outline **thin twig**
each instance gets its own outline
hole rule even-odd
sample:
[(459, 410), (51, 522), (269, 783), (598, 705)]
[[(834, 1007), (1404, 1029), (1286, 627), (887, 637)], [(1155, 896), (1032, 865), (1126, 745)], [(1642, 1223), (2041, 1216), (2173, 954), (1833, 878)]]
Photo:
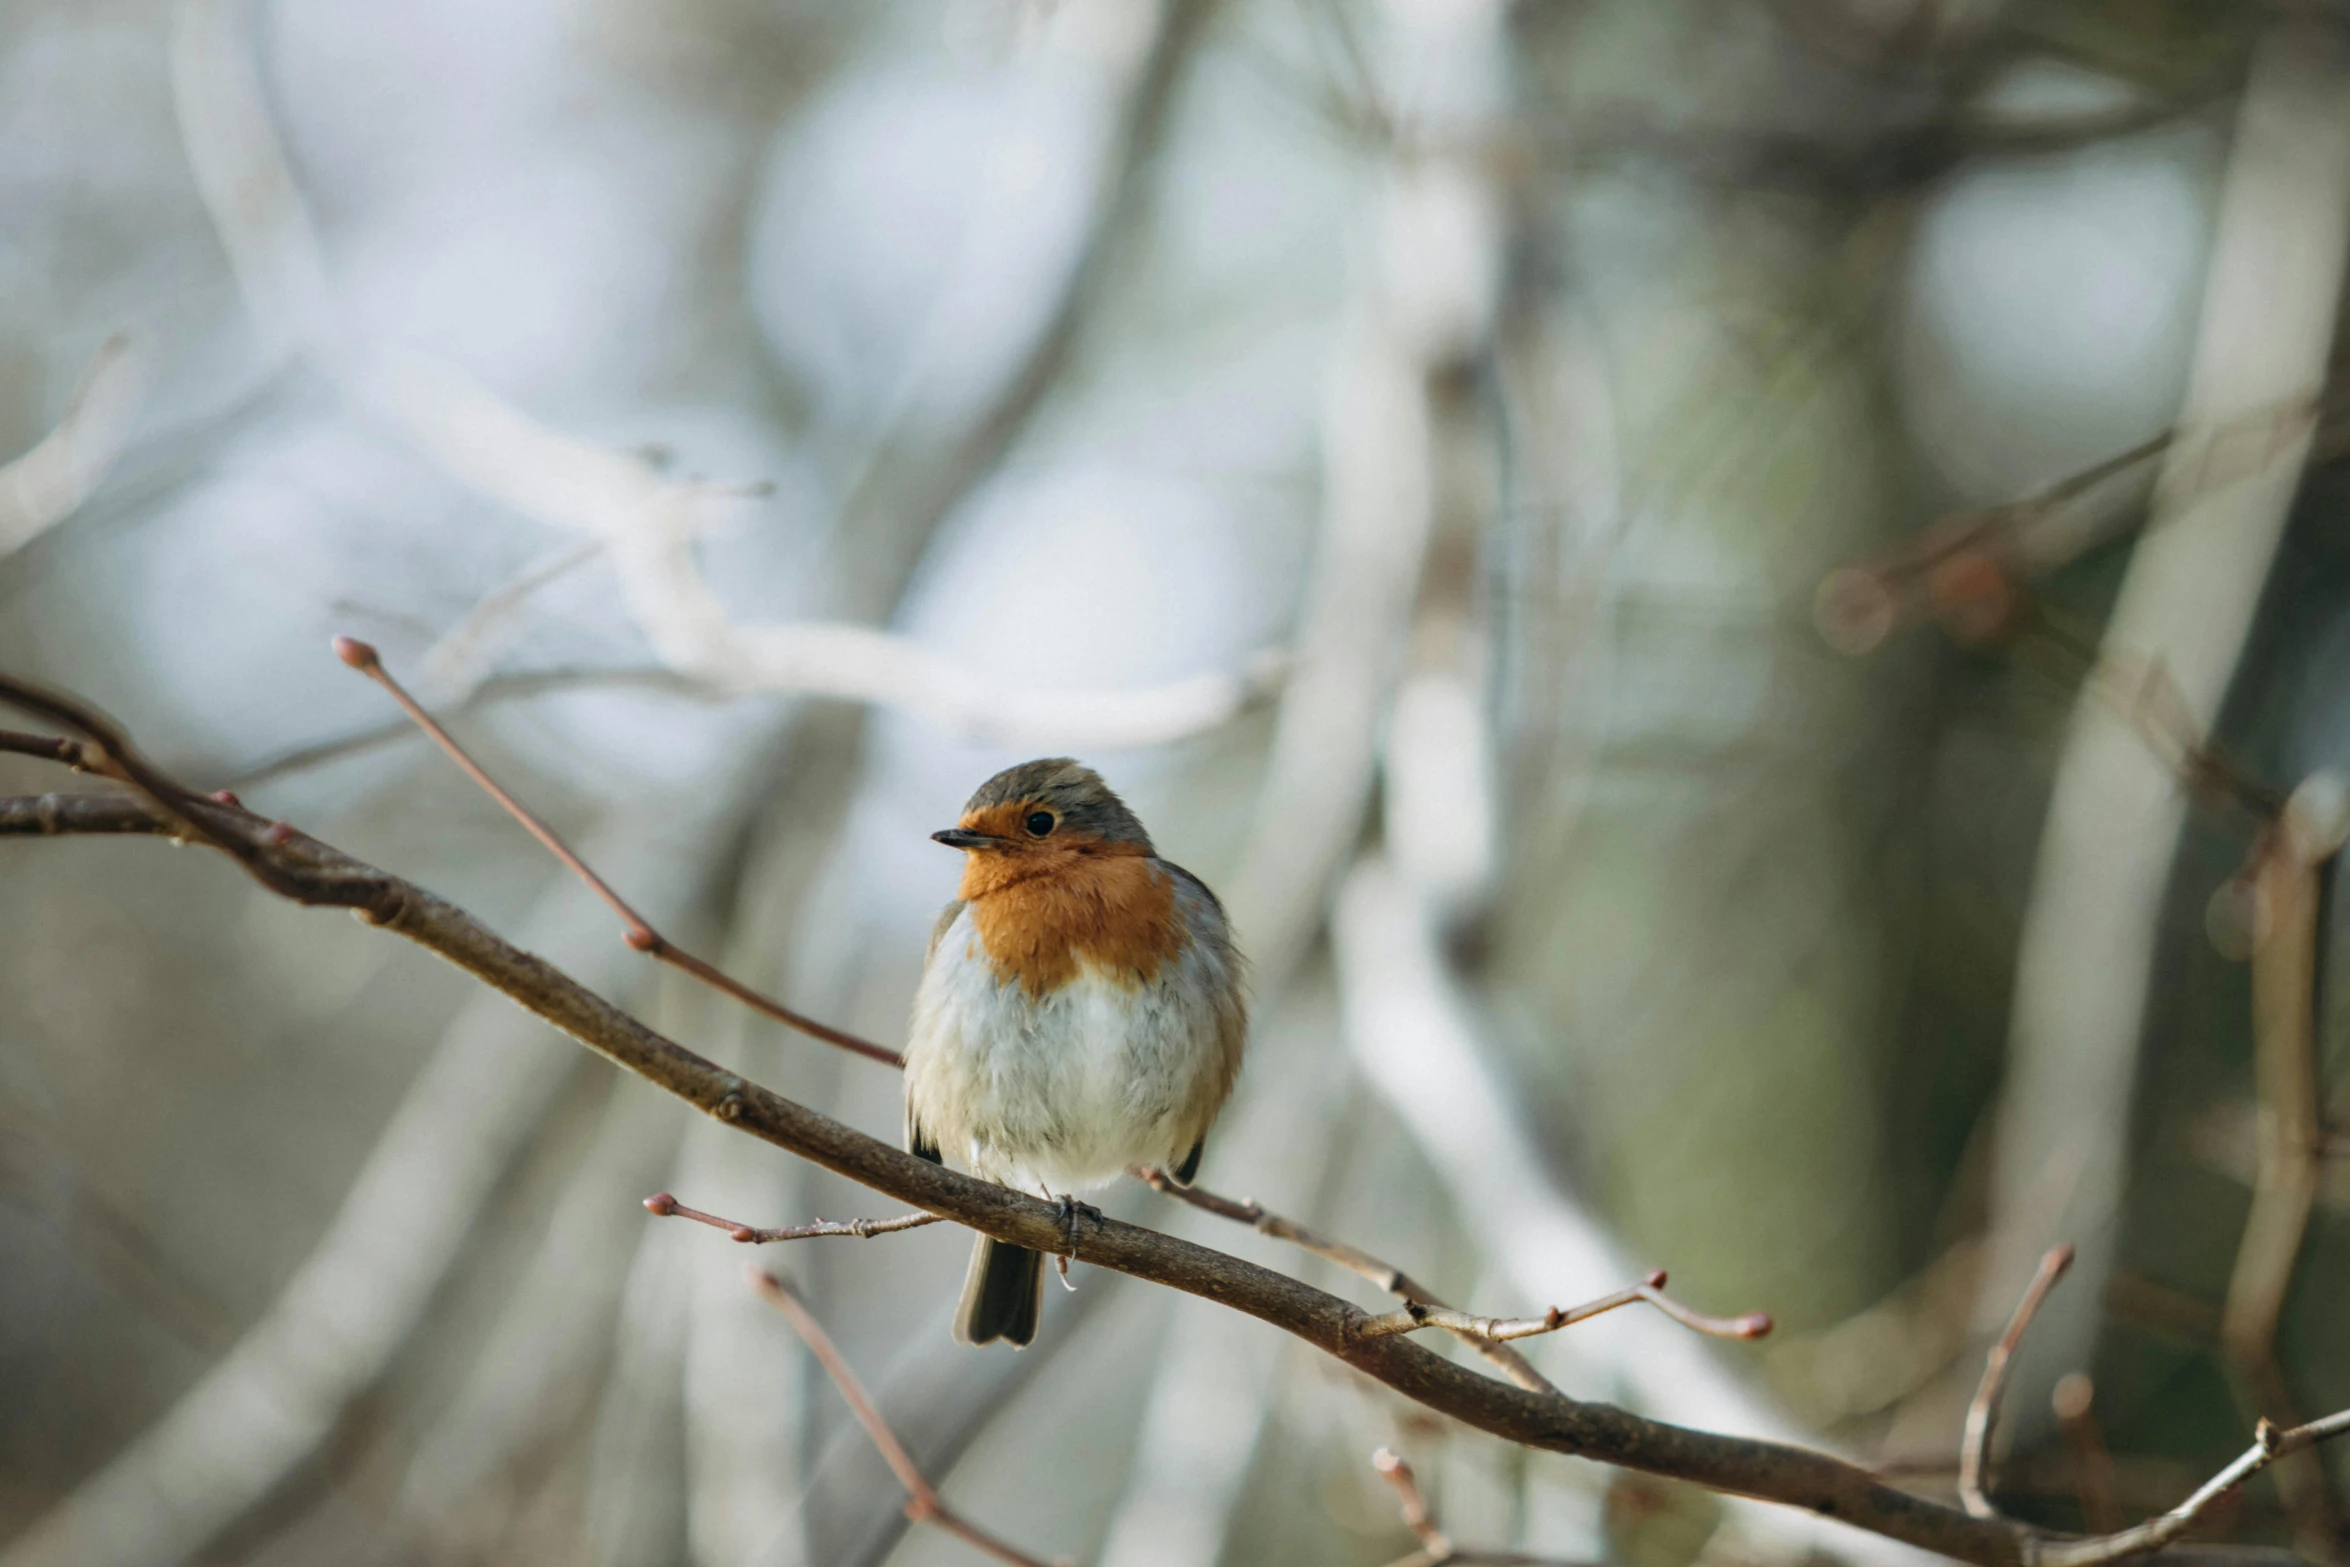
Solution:
[(426, 734), (481, 788), (624, 921), (627, 945), (687, 973), (758, 1012), (814, 1038), (875, 1061), (902, 1068), (903, 1056), (887, 1047), (800, 1014), (726, 974), (665, 938), (551, 830), (483, 769), (384, 666), (372, 645), (344, 635), (332, 640), (337, 658), (375, 681)]
[(2000, 1516), (1987, 1495), (1991, 1434), (2009, 1362), (2047, 1295), (2072, 1262), (2075, 1248), (2067, 1244), (2051, 1248), (2042, 1258), (2031, 1281), (2005, 1329), (1987, 1355), (1983, 1376), (1967, 1412), (1961, 1449), (1958, 1490), (1968, 1513), (1986, 1519)]
[[(875, 1060), (903, 1068), (903, 1056), (888, 1048), (800, 1014), (745, 985), (664, 938), (550, 829), (490, 776), (383, 665), (375, 648), (357, 639), (339, 635), (332, 644), (339, 659), (381, 685), (416, 726), (626, 923), (628, 944), (678, 968), (760, 1012), (819, 1039)], [(1451, 1313), (1451, 1308), (1405, 1273), (1357, 1249), (1319, 1236), (1258, 1206), (1176, 1187), (1161, 1171), (1136, 1169), (1137, 1177), (1202, 1209), (1247, 1223), (1267, 1234), (1287, 1239), (1365, 1276), (1413, 1304)], [(1650, 1287), (1628, 1298), (1645, 1299), (1697, 1331), (1752, 1338), (1769, 1329), (1769, 1318), (1756, 1314), (1728, 1324), (1697, 1314)], [(1558, 1392), (1556, 1387), (1519, 1354), (1490, 1334), (1465, 1330), (1465, 1337), (1529, 1391)], [(763, 1232), (729, 1221), (705, 1220), (727, 1230), (759, 1236)], [(773, 1232), (769, 1239), (800, 1238), (795, 1233)]]
[(1964, 637), (1975, 620), (1967, 604), (1976, 595), (1951, 589), (1972, 583), (2012, 600), (2028, 579), (2046, 574), (2148, 519), (2126, 496), (2098, 505), (2074, 506), (2133, 470), (2144, 468), (2183, 442), (2203, 458), (2198, 480), (2206, 486), (2226, 481), (2250, 454), (2262, 454), (2281, 432), (2314, 431), (2313, 466), (2340, 455), (2350, 439), (2350, 402), (2338, 391), (2313, 404), (2300, 401), (2258, 408), (2207, 428), (2173, 427), (2013, 503), (1947, 514), (1892, 549), (1840, 566), (1822, 581), (1815, 602), (1815, 619), (1824, 638), (1841, 652), (1870, 652), (1902, 626), (1932, 614)]
[(2177, 433), (2170, 431), (2102, 460), (2022, 500), (1993, 507), (1947, 514), (1892, 550), (1838, 567), (1821, 582), (1815, 601), (1815, 619), (1823, 638), (1840, 651), (1856, 655), (1873, 650), (1903, 624), (1950, 608), (1947, 589), (1954, 581), (1978, 578), (1986, 568), (2004, 590), (2035, 569), (2050, 569), (2104, 536), (2104, 529), (2086, 533), (2056, 551), (2033, 551), (2030, 533), (2070, 503), (2117, 477), (2162, 455)]
[(2091, 1567), (2160, 1548), (2181, 1537), (2207, 1508), (2279, 1459), (2307, 1449), (2336, 1436), (2350, 1434), (2350, 1409), (2285, 1431), (2264, 1420), (2257, 1425), (2254, 1444), (2178, 1506), (2133, 1528), (2083, 1540), (2038, 1542), (2027, 1554), (2027, 1567)]
[[(1068, 1242), (1067, 1218), (1052, 1205), (916, 1158), (731, 1073), (655, 1032), (429, 892), (307, 836), (191, 794), (164, 778), (174, 804), (115, 795), (0, 800), (0, 833), (146, 833), (190, 838), (228, 852), (266, 886), (306, 905), (353, 909), (363, 920), (423, 944), (596, 1051), (730, 1125), (867, 1185), (1015, 1244), (1048, 1251)], [(2011, 1521), (1980, 1519), (1889, 1488), (1864, 1469), (1800, 1448), (1661, 1425), (1608, 1406), (1516, 1389), (1458, 1367), (1402, 1338), (1362, 1338), (1360, 1309), (1287, 1277), (1159, 1232), (1106, 1219), (1087, 1219), (1079, 1238), (1085, 1260), (1221, 1302), (1277, 1325), (1431, 1409), (1507, 1439), (1826, 1513), (1856, 1527), (1987, 1567), (2034, 1567), (2059, 1541)], [(2053, 1567), (2081, 1567), (2153, 1546), (2133, 1538), (2108, 1554), (2063, 1560)], [(0, 700), (21, 701), (35, 689), (0, 674)], [(2350, 1426), (2347, 1413), (2320, 1433)]]
[[(2258, 850), (2250, 881), (2259, 912), (2251, 955), (2256, 1080), (2261, 1112), (2254, 1186), (2223, 1309), (2219, 1340), (2249, 1413), (2289, 1426), (2299, 1419), (2275, 1356), (2276, 1328), (2299, 1260), (2323, 1171), (2316, 1016), (2322, 867), (2341, 846), (2350, 811), (2340, 779), (2320, 772), (2296, 789)], [(2300, 1457), (2281, 1466), (2276, 1480), (2304, 1550), (2315, 1552), (2337, 1536), (2339, 1516), (2323, 1464)]]
[[(1410, 1303), (1450, 1310), (1440, 1297), (1402, 1270), (1350, 1244), (1329, 1239), (1250, 1200), (1233, 1200), (1197, 1186), (1179, 1186), (1161, 1168), (1136, 1166), (1128, 1172), (1152, 1188), (1200, 1210), (1247, 1225), (1262, 1234), (1288, 1242), (1352, 1272)], [(1517, 1351), (1500, 1341), (1471, 1336), (1467, 1341), (1521, 1387), (1533, 1392), (1554, 1393), (1561, 1391)]]
[(2102, 698), (2124, 718), (2151, 755), (2172, 772), (2190, 797), (2210, 809), (2233, 807), (2265, 827), (2281, 816), (2287, 796), (2223, 753), (2206, 735), (2170, 668), (2160, 660), (2102, 654), (2091, 640), (2068, 627), (2035, 603), (2034, 628), (2044, 647), (2058, 652), (2082, 669), (2086, 689)]
[(760, 1244), (815, 1238), (847, 1237), (867, 1238), (914, 1229), (947, 1221), (943, 1215), (917, 1212), (889, 1219), (818, 1220), (806, 1225), (767, 1229), (755, 1228), (683, 1205), (666, 1192), (644, 1199), (643, 1206), (655, 1216), (683, 1218), (726, 1231), (737, 1243)]
[(77, 771), (88, 770), (81, 743), (69, 739), (11, 731), (0, 730), (0, 752), (19, 754), (67, 766)]
[(1657, 1307), (1672, 1319), (1704, 1335), (1732, 1339), (1755, 1339), (1770, 1333), (1773, 1319), (1760, 1311), (1733, 1318), (1719, 1318), (1696, 1312), (1662, 1292), (1666, 1271), (1653, 1270), (1644, 1282), (1572, 1307), (1554, 1307), (1537, 1317), (1506, 1319), (1481, 1317), (1412, 1301), (1402, 1310), (1370, 1319), (1361, 1331), (1374, 1336), (1413, 1332), (1424, 1327), (1440, 1327), (1467, 1339), (1502, 1342), (1547, 1334), (1628, 1305), (1645, 1302)]
[(1385, 1446), (1374, 1451), (1371, 1461), (1375, 1469), (1396, 1491), (1404, 1524), (1420, 1542), (1430, 1561), (1447, 1561), (1453, 1556), (1454, 1548), (1449, 1538), (1436, 1524), (1410, 1463)]
[(909, 1494), (905, 1511), (912, 1520), (934, 1526), (1011, 1567), (1057, 1567), (985, 1531), (951, 1510), (924, 1476), (817, 1319), (789, 1283), (756, 1267), (746, 1269), (746, 1278), (761, 1297), (788, 1320), (819, 1361), (875, 1447)]
[[(1051, 1251), (1074, 1241), (1082, 1259), (1238, 1309), (1292, 1334), (1426, 1408), (1508, 1440), (1830, 1515), (1847, 1525), (1986, 1567), (2085, 1567), (2168, 1543), (2209, 1500), (2192, 1499), (2170, 1532), (2069, 1542), (2010, 1520), (1985, 1520), (1888, 1487), (1865, 1469), (1801, 1447), (1666, 1425), (1605, 1405), (1523, 1390), (1459, 1367), (1405, 1337), (1363, 1338), (1363, 1311), (1301, 1281), (1158, 1231), (1090, 1215), (1074, 1226), (1057, 1206), (915, 1157), (727, 1070), (658, 1033), (433, 893), (290, 828), (202, 797), (141, 761), (121, 733), (85, 705), (0, 673), (0, 700), (98, 737), (148, 797), (88, 796), (0, 801), (0, 832), (151, 833), (194, 840), (228, 853), (264, 886), (306, 906), (350, 909), (366, 922), (421, 944), (601, 1055), (729, 1125), (878, 1191), (1017, 1245)], [(2223, 1490), (2272, 1457), (2350, 1429), (2348, 1413), (2270, 1439), (2214, 1485)]]

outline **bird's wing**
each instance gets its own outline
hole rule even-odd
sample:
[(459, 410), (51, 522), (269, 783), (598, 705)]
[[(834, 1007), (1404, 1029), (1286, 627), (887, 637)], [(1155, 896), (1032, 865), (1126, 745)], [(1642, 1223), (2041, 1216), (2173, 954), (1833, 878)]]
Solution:
[(1228, 935), (1222, 924), (1225, 914), (1223, 906), (1211, 889), (1198, 877), (1184, 868), (1164, 859), (1156, 859), (1154, 863), (1177, 879), (1182, 884), (1198, 894), (1214, 912), (1218, 923), (1217, 938), (1228, 940)]
[[(943, 1162), (936, 1138), (916, 1122), (910, 1095), (907, 1103), (905, 1127), (906, 1145), (911, 1152), (934, 1163)], [(935, 923), (926, 948), (925, 967), (934, 956), (939, 944), (964, 908), (965, 899), (948, 902)]]
[(1176, 881), (1177, 901), (1199, 953), (1213, 979), (1215, 1043), (1219, 1060), (1214, 1106), (1221, 1105), (1238, 1073), (1248, 1031), (1247, 966), (1233, 941), (1223, 905), (1198, 877), (1169, 861), (1156, 860)]

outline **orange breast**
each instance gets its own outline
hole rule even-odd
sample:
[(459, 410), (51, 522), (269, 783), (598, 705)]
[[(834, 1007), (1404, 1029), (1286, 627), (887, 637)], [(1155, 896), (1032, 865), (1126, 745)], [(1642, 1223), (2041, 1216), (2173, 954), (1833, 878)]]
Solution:
[(1032, 875), (985, 893), (971, 902), (973, 920), (990, 963), (1001, 978), (1018, 981), (1032, 995), (1043, 995), (1075, 978), (1082, 960), (1089, 960), (1131, 986), (1146, 984), (1180, 951), (1183, 934), (1171, 877), (1137, 854), (1075, 855), (1048, 874)]

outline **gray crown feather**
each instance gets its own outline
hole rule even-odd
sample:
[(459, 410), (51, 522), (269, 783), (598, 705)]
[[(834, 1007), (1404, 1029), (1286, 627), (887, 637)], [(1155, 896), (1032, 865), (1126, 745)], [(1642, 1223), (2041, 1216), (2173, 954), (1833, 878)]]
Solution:
[(1152, 853), (1151, 839), (1138, 819), (1095, 772), (1070, 758), (1049, 758), (1024, 763), (1001, 771), (978, 788), (965, 807), (965, 814), (1010, 803), (1034, 803), (1053, 811), (1066, 825), (1101, 838), (1137, 844)]

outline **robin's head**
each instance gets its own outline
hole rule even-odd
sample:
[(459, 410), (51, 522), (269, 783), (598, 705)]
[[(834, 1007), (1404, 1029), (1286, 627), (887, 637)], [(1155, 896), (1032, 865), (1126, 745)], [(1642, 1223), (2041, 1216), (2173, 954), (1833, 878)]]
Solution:
[(1052, 758), (1025, 763), (1002, 771), (983, 784), (967, 802), (957, 827), (933, 833), (934, 841), (968, 852), (973, 872), (988, 867), (987, 882), (1020, 879), (1090, 855), (1152, 855), (1153, 848), (1145, 828), (1096, 773), (1069, 758)]

